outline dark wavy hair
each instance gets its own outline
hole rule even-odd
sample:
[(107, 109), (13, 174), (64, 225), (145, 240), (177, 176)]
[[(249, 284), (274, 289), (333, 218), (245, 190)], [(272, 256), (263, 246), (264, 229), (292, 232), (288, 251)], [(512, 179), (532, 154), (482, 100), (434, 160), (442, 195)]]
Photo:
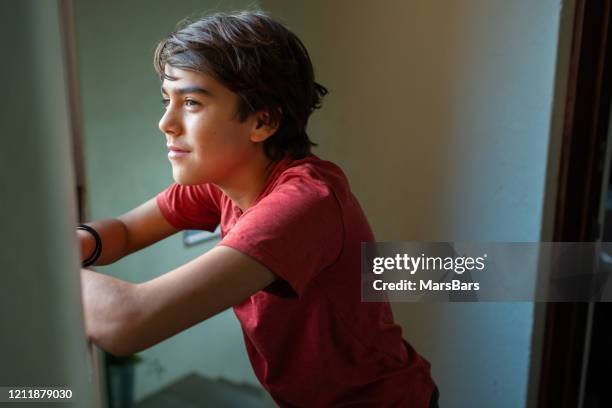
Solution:
[(300, 159), (310, 154), (311, 146), (318, 146), (310, 140), (306, 132), (307, 121), (313, 111), (321, 107), (321, 99), (329, 92), (325, 87), (314, 81), (314, 70), (306, 48), (297, 36), (284, 26), (261, 11), (242, 11), (231, 13), (215, 13), (190, 23), (184, 23), (157, 45), (154, 57), (154, 66), (161, 79), (173, 80), (164, 73), (166, 63), (175, 68), (198, 71), (211, 76), (239, 95), (240, 100), (237, 112), (240, 121), (244, 121), (251, 114), (265, 109), (268, 113), (270, 125), (278, 125), (277, 131), (263, 142), (264, 153), (273, 161), (278, 161), (287, 153), (295, 159)]

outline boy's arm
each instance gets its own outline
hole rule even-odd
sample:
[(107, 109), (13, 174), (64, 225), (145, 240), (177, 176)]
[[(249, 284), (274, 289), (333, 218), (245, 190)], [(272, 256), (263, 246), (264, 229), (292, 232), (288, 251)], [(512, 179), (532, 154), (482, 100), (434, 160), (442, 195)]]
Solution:
[(230, 247), (218, 246), (181, 267), (142, 284), (133, 284), (85, 270), (81, 273), (87, 334), (90, 339), (104, 350), (116, 355), (128, 355), (143, 350), (208, 318), (244, 300), (274, 281), (275, 275), (264, 266), (248, 256)]
[[(114, 262), (134, 252), (152, 244), (179, 231), (166, 220), (159, 209), (154, 197), (143, 204), (116, 218), (102, 219), (86, 223), (96, 230), (100, 236), (102, 243), (102, 251), (95, 265), (106, 265)], [(81, 251), (81, 260), (86, 259), (93, 251), (95, 247), (95, 239), (89, 232), (77, 229), (77, 236), (79, 240)]]
[(131, 304), (134, 297), (137, 285), (86, 269), (81, 269), (81, 287), (83, 308), (85, 317), (85, 329), (87, 338), (103, 349), (111, 352), (115, 351), (116, 335), (123, 332), (123, 328), (132, 318), (132, 314), (135, 309)]

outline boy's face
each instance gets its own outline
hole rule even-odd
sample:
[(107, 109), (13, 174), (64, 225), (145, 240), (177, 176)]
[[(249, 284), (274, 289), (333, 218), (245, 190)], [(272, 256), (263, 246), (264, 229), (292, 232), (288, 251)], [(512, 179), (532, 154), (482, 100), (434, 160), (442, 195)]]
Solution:
[[(257, 155), (262, 153), (261, 144), (254, 141), (257, 125), (257, 118), (253, 114), (244, 122), (240, 122), (237, 115), (239, 96), (210, 76), (199, 72), (179, 69), (166, 65), (165, 74), (178, 79), (172, 81), (164, 79), (162, 83), (162, 95), (166, 106), (164, 114), (159, 123), (160, 130), (165, 134), (169, 153), (168, 157), (172, 165), (174, 179), (177, 183), (188, 185), (215, 182), (220, 184), (232, 177), (239, 168)], [(186, 151), (184, 153), (173, 151), (174, 147)]]

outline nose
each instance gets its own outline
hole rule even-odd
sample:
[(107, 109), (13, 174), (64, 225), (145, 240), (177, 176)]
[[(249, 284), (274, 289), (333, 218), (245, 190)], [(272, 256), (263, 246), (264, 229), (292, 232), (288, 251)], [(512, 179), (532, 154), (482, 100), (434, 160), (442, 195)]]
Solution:
[(179, 135), (181, 130), (180, 120), (177, 116), (176, 111), (169, 104), (159, 122), (158, 126), (162, 133), (175, 136)]

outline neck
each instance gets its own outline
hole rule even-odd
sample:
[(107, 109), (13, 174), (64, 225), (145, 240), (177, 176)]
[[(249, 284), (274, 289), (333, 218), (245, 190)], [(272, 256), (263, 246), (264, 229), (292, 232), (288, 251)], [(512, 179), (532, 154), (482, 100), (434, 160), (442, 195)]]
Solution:
[(270, 160), (264, 153), (256, 156), (253, 160), (244, 164), (231, 180), (217, 185), (232, 201), (236, 205), (244, 212), (252, 205), (262, 191), (266, 183), (272, 172), (275, 163)]

